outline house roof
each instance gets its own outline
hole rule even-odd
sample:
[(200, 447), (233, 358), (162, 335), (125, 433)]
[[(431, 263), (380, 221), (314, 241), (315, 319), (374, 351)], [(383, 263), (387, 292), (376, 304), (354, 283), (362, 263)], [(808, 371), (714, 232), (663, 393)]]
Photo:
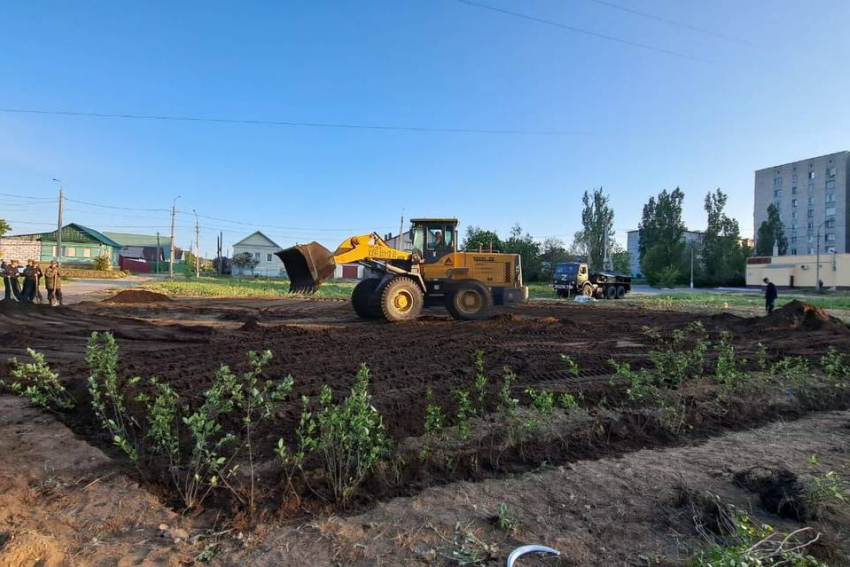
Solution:
[[(115, 248), (121, 248), (121, 245), (98, 231), (75, 223), (71, 223), (62, 227), (61, 236), (64, 243), (74, 243), (97, 242)], [(16, 235), (9, 236), (9, 238), (20, 240), (35, 241), (56, 241), (57, 231)]]
[(282, 248), (266, 235), (260, 231), (256, 231), (250, 234), (234, 244), (234, 247), (241, 245), (254, 236), (258, 235), (263, 238), (267, 241), (272, 245), (278, 248)]
[[(107, 232), (102, 233), (112, 240), (118, 243), (123, 247), (128, 247), (132, 246), (141, 247), (157, 247), (157, 239), (156, 235), (144, 235), (124, 233)], [(170, 248), (170, 237), (160, 235), (159, 240), (159, 246), (162, 248)]]

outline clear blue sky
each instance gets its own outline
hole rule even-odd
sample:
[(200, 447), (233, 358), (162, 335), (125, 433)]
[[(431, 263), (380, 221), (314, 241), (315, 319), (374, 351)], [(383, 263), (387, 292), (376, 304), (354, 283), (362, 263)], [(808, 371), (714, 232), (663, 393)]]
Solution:
[[(479, 0), (489, 5), (686, 55), (681, 57), (590, 36), (450, 0), (299, 0), (275, 2), (4, 2), (0, 12), (0, 107), (107, 113), (127, 113), (442, 128), (552, 130), (574, 135), (511, 135), (366, 130), (105, 119), (0, 113), (0, 193), (49, 197), (55, 194), (54, 176), (63, 179), (68, 197), (108, 205), (166, 210), (178, 194), (180, 210), (257, 224), (282, 245), (316, 238), (333, 246), (352, 229), (396, 232), (402, 207), (408, 216), (449, 215), (505, 234), (515, 222), (536, 236), (559, 235), (567, 241), (580, 224), (580, 194), (599, 185), (611, 194), (619, 240), (639, 223), (642, 204), (661, 189), (681, 186), (686, 193), (685, 222), (694, 229), (704, 227), (703, 195), (718, 186), (730, 194), (730, 209), (746, 234), (752, 231), (753, 171), (758, 168), (850, 148), (850, 80), (848, 74), (850, 4), (845, 0), (609, 0), (623, 6), (744, 40), (733, 41), (618, 10), (591, 0)], [(105, 230), (146, 233), (168, 231), (168, 213), (119, 211), (69, 203), (65, 219)], [(47, 230), (55, 224), (54, 204), (0, 196), (0, 215), (11, 220), (16, 233)], [(202, 253), (213, 253), (215, 232), (224, 227), (227, 247), (254, 227), (203, 219)], [(177, 243), (187, 248), (192, 218), (180, 215)]]

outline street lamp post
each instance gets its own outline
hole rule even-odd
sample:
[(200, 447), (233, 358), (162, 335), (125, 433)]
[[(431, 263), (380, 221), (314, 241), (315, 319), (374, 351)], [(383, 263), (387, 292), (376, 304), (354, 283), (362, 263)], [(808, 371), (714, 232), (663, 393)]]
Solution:
[(817, 230), (817, 244), (816, 267), (816, 289), (819, 294), (821, 292), (820, 277), (820, 245), (821, 229), (824, 225), (825, 221), (819, 224)]

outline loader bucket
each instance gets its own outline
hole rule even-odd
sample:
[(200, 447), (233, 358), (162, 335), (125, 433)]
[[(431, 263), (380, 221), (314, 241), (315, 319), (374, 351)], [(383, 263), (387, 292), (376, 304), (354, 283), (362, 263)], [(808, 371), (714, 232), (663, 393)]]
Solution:
[(332, 253), (326, 248), (317, 242), (312, 242), (304, 245), (299, 245), (277, 252), (276, 255), (281, 259), (290, 280), (290, 293), (314, 293), (323, 282), (334, 275), (335, 264)]

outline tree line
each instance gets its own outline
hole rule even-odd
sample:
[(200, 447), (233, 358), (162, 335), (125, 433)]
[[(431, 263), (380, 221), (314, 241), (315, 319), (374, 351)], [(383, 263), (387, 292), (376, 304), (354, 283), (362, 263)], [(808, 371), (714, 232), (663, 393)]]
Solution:
[[(686, 230), (682, 217), (683, 191), (678, 187), (672, 191), (664, 190), (644, 205), (639, 230), (639, 260), (641, 274), (653, 285), (668, 287), (689, 283), (691, 274), (692, 256), (695, 286), (737, 286), (745, 284), (745, 262), (751, 251), (742, 242), (738, 222), (725, 214), (727, 195), (718, 189), (705, 195), (704, 207), (707, 217), (707, 226), (700, 239), (685, 239)], [(518, 224), (513, 227), (508, 240), (502, 240), (495, 231), (473, 226), (467, 227), (463, 250), (472, 251), (481, 249), (520, 254), (522, 258), (524, 278), (528, 281), (542, 281), (550, 279), (557, 263), (568, 261), (588, 262), (592, 270), (612, 270), (623, 273), (631, 273), (631, 255), (614, 238), (614, 213), (609, 196), (600, 188), (584, 192), (582, 199), (582, 229), (575, 233), (569, 246), (557, 237), (547, 237), (539, 241), (523, 230)]]

